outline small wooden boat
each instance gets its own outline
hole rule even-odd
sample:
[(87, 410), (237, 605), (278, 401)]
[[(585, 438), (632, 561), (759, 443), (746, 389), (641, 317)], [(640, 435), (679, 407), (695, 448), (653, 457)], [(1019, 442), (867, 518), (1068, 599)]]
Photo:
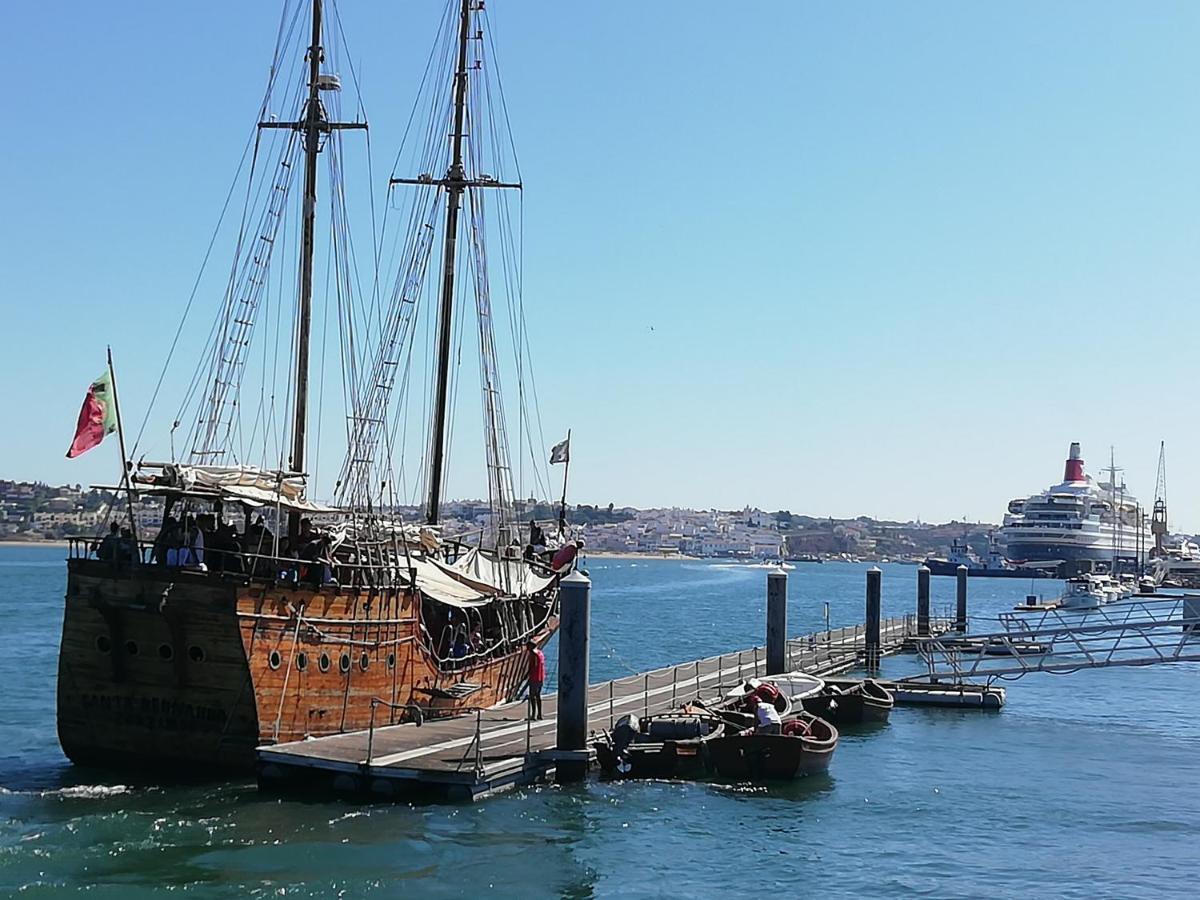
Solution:
[(706, 748), (712, 770), (720, 777), (737, 780), (789, 779), (826, 772), (838, 742), (838, 730), (827, 721), (802, 711), (798, 716), (786, 722), (779, 734), (764, 733), (750, 727), (737, 731), (727, 727), (726, 733), (707, 742)]
[(789, 717), (801, 698), (814, 692), (824, 685), (822, 681), (814, 677), (796, 673), (791, 675), (772, 676), (766, 679), (752, 678), (740, 684), (728, 692), (718, 702), (700, 705), (722, 714), (727, 710), (741, 711), (748, 696), (765, 688), (772, 695), (772, 702), (782, 720)]
[(826, 683), (818, 693), (805, 697), (801, 701), (805, 711), (839, 726), (887, 722), (894, 705), (893, 694), (872, 678), (859, 681), (843, 681), (839, 683)]
[[(802, 700), (820, 693), (825, 688), (826, 683), (822, 678), (802, 672), (793, 672), (785, 674), (769, 676), (766, 681), (776, 686), (781, 693), (789, 698), (794, 706), (799, 706)], [(756, 679), (745, 683), (740, 689), (743, 693), (759, 683)]]
[(593, 744), (601, 770), (610, 776), (636, 778), (702, 777), (708, 770), (706, 746), (726, 733), (725, 720), (703, 710), (687, 707), (680, 711), (640, 718), (634, 715), (625, 715), (618, 720), (611, 733), (606, 733)]

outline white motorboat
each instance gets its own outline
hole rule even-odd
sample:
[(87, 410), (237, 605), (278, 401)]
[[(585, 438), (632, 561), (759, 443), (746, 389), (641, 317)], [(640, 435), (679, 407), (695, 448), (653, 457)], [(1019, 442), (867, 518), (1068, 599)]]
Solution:
[(1095, 609), (1131, 595), (1134, 590), (1128, 589), (1112, 578), (1105, 575), (1085, 574), (1067, 579), (1065, 590), (1059, 599), (1059, 607), (1066, 609)]

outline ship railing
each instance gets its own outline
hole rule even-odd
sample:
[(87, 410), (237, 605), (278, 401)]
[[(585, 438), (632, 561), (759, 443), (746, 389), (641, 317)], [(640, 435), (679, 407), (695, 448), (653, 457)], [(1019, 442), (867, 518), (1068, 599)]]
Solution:
[[(458, 657), (451, 655), (443, 656), (436, 649), (434, 639), (422, 620), (418, 640), (422, 648), (438, 665), (441, 670), (464, 673), (495, 658), (506, 656), (529, 640), (546, 631), (558, 608), (554, 601), (547, 605), (546, 613), (540, 620), (522, 630), (499, 639), (481, 649), (473, 649), (464, 656)], [(448, 626), (443, 631), (441, 643), (448, 643), (446, 637), (453, 639)]]
[[(376, 726), (376, 717), (379, 707), (386, 707), (392, 712), (408, 712), (412, 717), (415, 724), (419, 726), (424, 723), (427, 712), (415, 703), (397, 703), (378, 697), (372, 697), (370, 703), (370, 711), (366, 757), (363, 765), (370, 766), (373, 760), (374, 741)], [(389, 726), (397, 723), (390, 721)]]
[[(140, 540), (118, 544), (114, 559), (108, 561), (114, 572), (127, 572), (136, 567), (151, 567), (270, 583), (312, 587), (337, 586), (353, 588), (394, 588), (411, 586), (413, 579), (404, 553), (386, 541), (378, 544), (378, 559), (343, 560), (335, 554), (332, 560), (304, 560), (289, 556), (243, 550), (229, 550), (206, 547), (203, 552), (203, 564), (168, 565), (157, 558), (162, 549), (156, 541)], [(92, 538), (71, 538), (68, 542), (69, 559), (97, 559), (99, 540)]]
[[(154, 540), (127, 540), (117, 546), (114, 559), (109, 562), (115, 572), (125, 572), (136, 566), (169, 568), (191, 573), (205, 573), (275, 583), (303, 584), (318, 587), (334, 584), (352, 588), (392, 588), (409, 586), (413, 581), (403, 547), (387, 541), (363, 544), (358, 558), (352, 561), (335, 556), (326, 562), (304, 560), (291, 556), (245, 550), (229, 550), (206, 547), (203, 552), (204, 565), (168, 565), (157, 558), (164, 549)], [(68, 555), (70, 559), (97, 559), (99, 538), (68, 538)], [(538, 575), (549, 576), (555, 573), (540, 560), (529, 561), (530, 566)], [(325, 579), (326, 573), (334, 576), (333, 582)]]

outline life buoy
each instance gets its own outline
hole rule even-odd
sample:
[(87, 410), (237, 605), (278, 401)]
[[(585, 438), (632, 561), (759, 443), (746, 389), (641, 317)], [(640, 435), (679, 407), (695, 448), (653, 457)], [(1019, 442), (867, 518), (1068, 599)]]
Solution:
[(776, 685), (768, 682), (757, 685), (751, 692), (750, 696), (761, 702), (774, 706), (777, 700), (781, 697), (781, 693)]
[(786, 736), (801, 737), (806, 737), (809, 733), (809, 725), (805, 720), (795, 719), (785, 723), (782, 729), (782, 733)]

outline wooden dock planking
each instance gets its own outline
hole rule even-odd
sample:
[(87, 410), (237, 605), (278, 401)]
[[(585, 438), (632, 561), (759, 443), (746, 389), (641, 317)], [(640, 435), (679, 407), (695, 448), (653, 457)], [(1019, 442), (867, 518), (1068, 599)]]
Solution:
[[(458, 796), (474, 798), (545, 777), (561, 755), (555, 751), (557, 697), (552, 694), (543, 697), (544, 720), (527, 722), (525, 702), (511, 703), (454, 717), (428, 720), (421, 726), (408, 723), (258, 748), (260, 785), (283, 787), (289, 782), (333, 777), (336, 789), (368, 793), (396, 794), (396, 781), (445, 787)], [(640, 673), (589, 687), (589, 718), (595, 731), (610, 727), (622, 715), (662, 713), (700, 696), (712, 696), (749, 678), (765, 676), (766, 656), (764, 648), (758, 647)], [(865, 627), (855, 626), (805, 636), (788, 642), (788, 668), (827, 676), (850, 668), (859, 662), (865, 639)], [(917, 633), (913, 616), (886, 619), (880, 624), (882, 652), (897, 653)], [(949, 621), (937, 620), (931, 624), (936, 632), (948, 629)]]

